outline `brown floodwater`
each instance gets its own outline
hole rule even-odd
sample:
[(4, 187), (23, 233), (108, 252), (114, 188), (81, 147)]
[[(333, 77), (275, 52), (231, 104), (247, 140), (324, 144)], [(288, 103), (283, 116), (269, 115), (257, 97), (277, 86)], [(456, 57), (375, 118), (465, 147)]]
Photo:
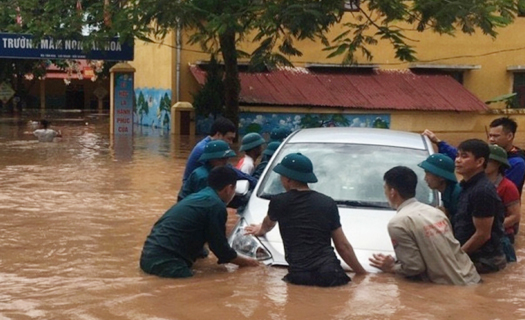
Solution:
[[(265, 267), (238, 269), (231, 265), (217, 265), (214, 257), (199, 261), (195, 266), (195, 276), (190, 279), (162, 279), (141, 273), (138, 262), (143, 242), (155, 221), (173, 204), (179, 188), (186, 157), (197, 139), (188, 137), (173, 137), (166, 133), (152, 128), (136, 129), (134, 139), (111, 141), (106, 117), (76, 117), (69, 119), (54, 119), (51, 126), (62, 130), (64, 137), (53, 143), (39, 143), (28, 133), (27, 119), (0, 119), (0, 319), (75, 319), (84, 320), (109, 319), (365, 319), (525, 319), (525, 241), (523, 231), (517, 238), (518, 261), (499, 273), (483, 276), (484, 284), (467, 287), (459, 287), (410, 282), (404, 279), (381, 273), (353, 278), (353, 282), (346, 286), (330, 289), (289, 285), (280, 280), (286, 272), (284, 268)], [(483, 138), (484, 132), (441, 135), (454, 143), (469, 137)], [(525, 137), (516, 144), (525, 147)], [(229, 226), (233, 225), (235, 217), (231, 216)]]

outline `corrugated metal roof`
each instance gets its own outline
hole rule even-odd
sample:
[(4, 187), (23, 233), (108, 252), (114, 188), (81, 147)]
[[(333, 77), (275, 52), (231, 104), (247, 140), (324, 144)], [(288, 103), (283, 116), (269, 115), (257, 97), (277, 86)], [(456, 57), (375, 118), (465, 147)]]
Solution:
[[(375, 71), (369, 74), (345, 74), (341, 73), (323, 74), (312, 73), (304, 68), (283, 68), (275, 71), (263, 73), (256, 73), (240, 72), (241, 89), (240, 98), (241, 104), (258, 105), (335, 107), (357, 109), (380, 110), (417, 110), (440, 111), (483, 111), (488, 109), (485, 103), (479, 99), (451, 77), (444, 75), (416, 75), (408, 70), (398, 71)], [(205, 81), (205, 71), (194, 65), (190, 65), (190, 69), (196, 80), (202, 85)]]

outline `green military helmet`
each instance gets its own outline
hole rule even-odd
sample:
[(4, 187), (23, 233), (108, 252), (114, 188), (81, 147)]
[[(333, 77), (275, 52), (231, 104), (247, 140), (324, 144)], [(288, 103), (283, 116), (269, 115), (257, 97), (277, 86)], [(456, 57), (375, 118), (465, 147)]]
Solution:
[(435, 175), (443, 178), (450, 181), (457, 182), (457, 179), (454, 173), (455, 167), (454, 161), (446, 155), (438, 153), (430, 155), (427, 159), (422, 162), (418, 164), (418, 166), (431, 173)]
[(273, 155), (280, 145), (280, 142), (275, 141), (268, 143), (268, 144), (266, 148), (263, 152), (263, 154), (271, 157)]
[(489, 159), (496, 161), (502, 165), (506, 168), (510, 168), (510, 164), (508, 161), (507, 152), (501, 147), (497, 145), (489, 145), (490, 152)]
[(206, 161), (214, 159), (220, 159), (234, 157), (236, 154), (229, 146), (225, 141), (221, 140), (212, 140), (206, 144), (203, 154), (200, 156), (199, 161)]
[(274, 141), (281, 142), (292, 132), (290, 130), (284, 127), (279, 127), (273, 129), (270, 134), (270, 141)]
[(311, 160), (307, 157), (299, 153), (292, 153), (285, 156), (279, 164), (273, 168), (273, 171), (281, 175), (294, 180), (305, 183), (314, 183), (319, 181), (313, 172), (313, 166)]
[(245, 135), (242, 139), (240, 150), (241, 151), (245, 151), (253, 149), (261, 145), (266, 143), (266, 142), (263, 137), (260, 134), (253, 132)]

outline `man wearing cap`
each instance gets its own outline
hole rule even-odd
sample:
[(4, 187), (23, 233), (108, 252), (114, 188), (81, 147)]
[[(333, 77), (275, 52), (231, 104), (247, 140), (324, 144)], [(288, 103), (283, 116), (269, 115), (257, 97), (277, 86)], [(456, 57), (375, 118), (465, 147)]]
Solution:
[(257, 166), (254, 171), (252, 175), (254, 178), (259, 179), (261, 176), (264, 170), (268, 164), (271, 158), (277, 149), (280, 145), (280, 142), (274, 141), (275, 142), (270, 142), (266, 148), (263, 152), (260, 163)]
[(521, 215), (520, 208), (520, 198), (519, 193), (515, 185), (503, 175), (505, 171), (510, 165), (507, 159), (507, 154), (504, 149), (496, 145), (491, 145), (489, 160), (485, 172), (489, 180), (495, 185), (497, 192), (505, 207), (505, 217), (503, 225), (504, 225), (505, 231), (510, 243), (514, 243), (515, 234), (517, 230), (516, 226), (519, 224)]
[(286, 192), (272, 197), (269, 206), (268, 213), (261, 224), (246, 227), (244, 232), (258, 236), (263, 236), (275, 227), (276, 223), (279, 222), (279, 228), (283, 241), (286, 260), (289, 266), (288, 274), (283, 278), (284, 281), (295, 284), (327, 287), (347, 284), (351, 280), (342, 268), (331, 244), (332, 239), (338, 253), (353, 271), (359, 274), (367, 273), (357, 259), (352, 246), (348, 241), (342, 229), (337, 205), (334, 200), (329, 197), (310, 189), (307, 184), (317, 182), (310, 159), (298, 152), (286, 155), (282, 160), (273, 170), (281, 176), (281, 182)]
[(415, 198), (417, 182), (417, 176), (410, 168), (399, 166), (387, 171), (384, 175), (384, 189), (385, 195), (390, 205), (398, 211), (388, 224), (388, 231), (392, 241), (397, 260), (392, 255), (374, 254), (370, 259), (371, 265), (384, 271), (397, 274), (416, 280), (421, 280), (441, 284), (467, 285), (480, 283), (480, 277), (474, 265), (467, 254), (461, 250), (459, 242), (455, 238), (449, 221), (442, 211), (429, 205), (421, 203)]
[(220, 166), (225, 166), (230, 158), (236, 155), (234, 151), (230, 149), (229, 145), (225, 142), (221, 140), (211, 140), (205, 147), (203, 154), (199, 157), (199, 162), (205, 163), (193, 171), (180, 190), (178, 197), (178, 202), (190, 194), (197, 192), (208, 186), (208, 175), (213, 168)]
[(256, 133), (248, 133), (243, 137), (241, 145), (240, 150), (245, 152), (245, 156), (241, 159), (235, 167), (245, 174), (251, 175), (254, 171), (255, 167), (255, 163), (257, 159), (262, 153), (262, 145), (266, 143), (264, 139), (260, 134)]
[(456, 212), (457, 208), (457, 204), (461, 190), (461, 188), (457, 182), (457, 179), (454, 173), (455, 166), (454, 161), (447, 156), (439, 153), (430, 155), (426, 160), (417, 165), (425, 170), (425, 181), (431, 189), (439, 191), (441, 194), (444, 210), (448, 217), (453, 216)]
[(257, 260), (237, 255), (236, 251), (232, 249), (228, 243), (225, 233), (227, 217), (226, 205), (230, 202), (235, 194), (237, 175), (233, 169), (225, 166), (212, 169), (208, 177), (208, 187), (196, 193), (190, 195), (170, 208), (154, 225), (144, 244), (140, 260), (140, 267), (144, 272), (162, 277), (177, 278), (187, 278), (193, 275), (191, 268), (196, 259), (202, 256), (203, 245), (207, 242), (211, 251), (217, 256), (219, 264), (226, 263), (232, 263), (242, 267), (259, 265)]

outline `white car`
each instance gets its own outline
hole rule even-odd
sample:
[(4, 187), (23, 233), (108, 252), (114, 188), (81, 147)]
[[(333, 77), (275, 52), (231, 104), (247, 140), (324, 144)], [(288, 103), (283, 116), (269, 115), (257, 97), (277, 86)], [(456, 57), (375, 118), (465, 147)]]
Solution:
[[(244, 226), (260, 223), (267, 214), (268, 206), (271, 196), (285, 191), (280, 182), (279, 175), (272, 170), (287, 154), (299, 152), (311, 159), (318, 182), (309, 184), (310, 188), (329, 196), (337, 202), (343, 230), (352, 245), (361, 264), (369, 271), (379, 271), (369, 265), (368, 259), (374, 253), (394, 254), (387, 228), (387, 224), (395, 212), (388, 204), (384, 194), (383, 174), (392, 167), (402, 165), (413, 169), (418, 176), (416, 196), (419, 201), (435, 206), (439, 203), (438, 193), (429, 189), (424, 180), (424, 171), (416, 165), (426, 159), (433, 151), (431, 143), (427, 138), (419, 134), (385, 129), (357, 128), (316, 128), (295, 131), (283, 142), (272, 158), (253, 191), (245, 208), (240, 211), (241, 218), (229, 239), (231, 246), (240, 254), (255, 258), (269, 265), (287, 265), (284, 255), (284, 249), (278, 225), (263, 237), (258, 238), (244, 234)], [(348, 266), (342, 261), (343, 267), (348, 270)]]

